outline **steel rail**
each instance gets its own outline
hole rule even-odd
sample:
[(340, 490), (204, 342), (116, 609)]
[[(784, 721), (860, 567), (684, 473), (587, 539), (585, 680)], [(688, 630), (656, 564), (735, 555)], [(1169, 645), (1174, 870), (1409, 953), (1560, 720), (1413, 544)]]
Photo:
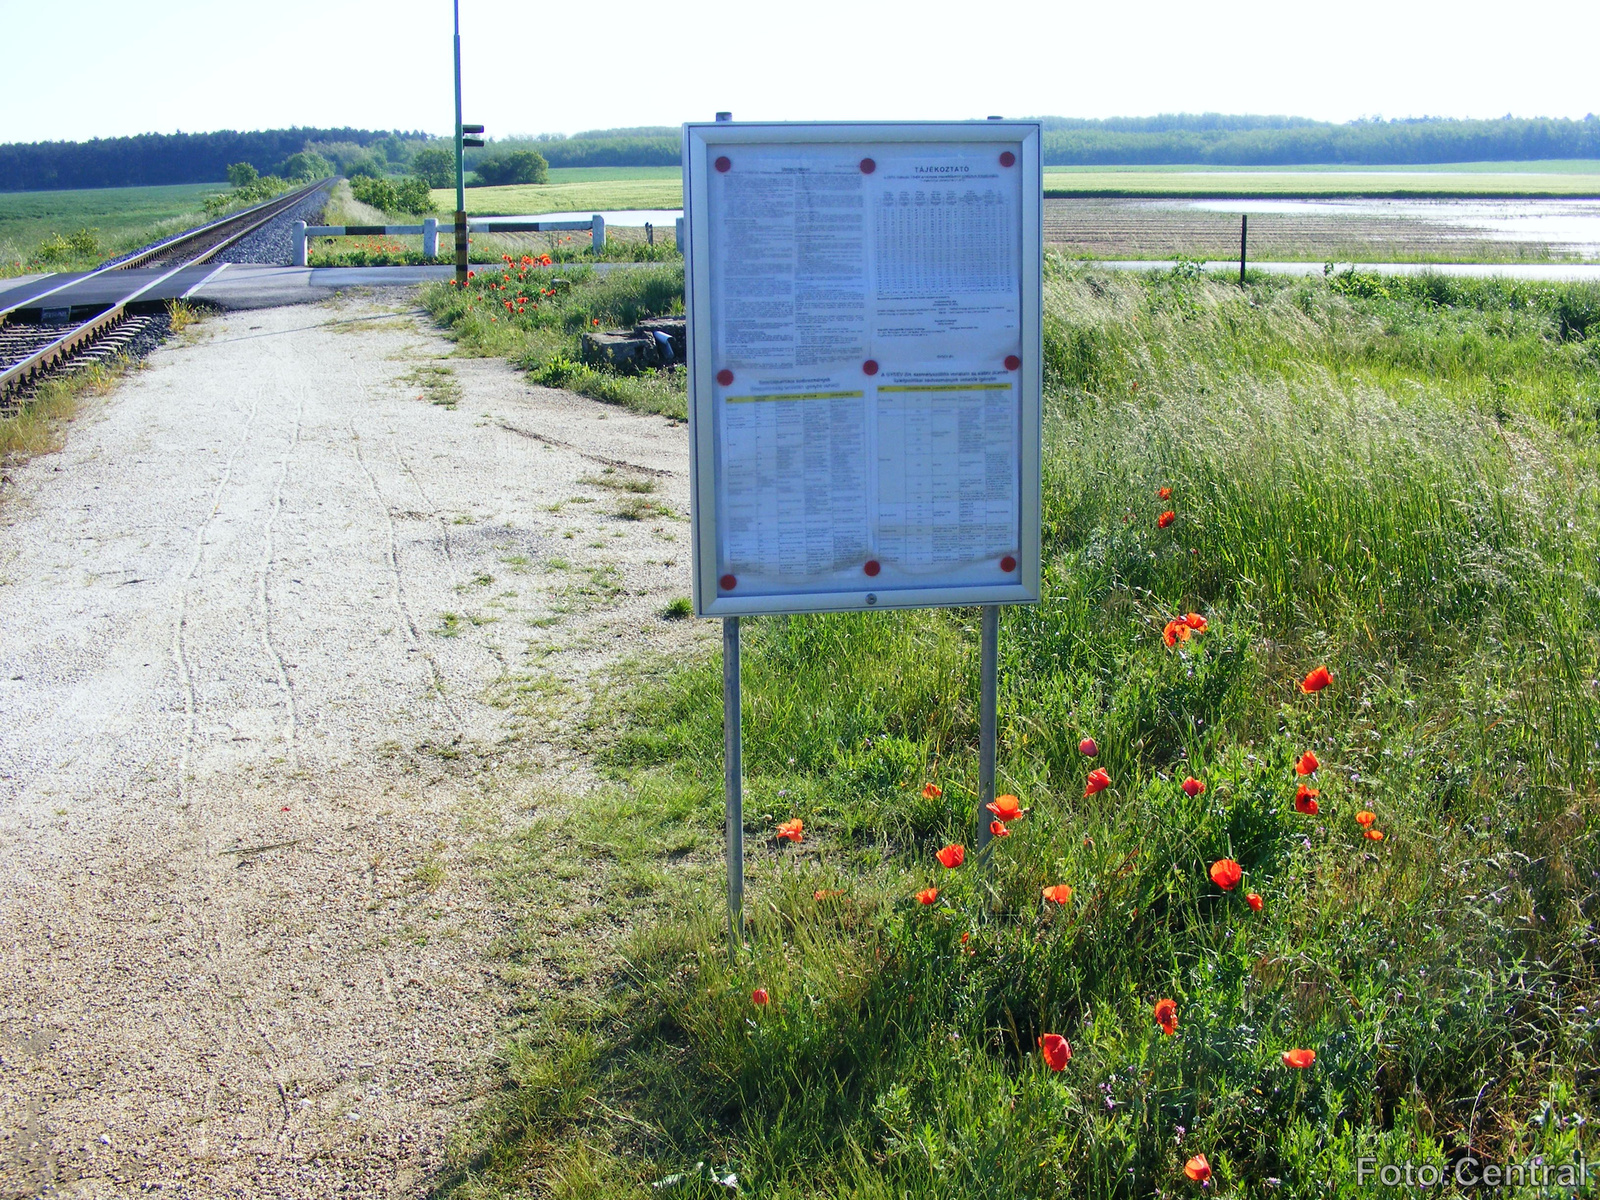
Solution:
[(116, 271), (136, 268), (188, 241), (192, 241), (231, 223), (254, 217), (259, 218), (185, 265), (195, 265), (237, 241), (289, 207), (326, 185), (327, 181), (323, 180), (187, 231), (145, 248), (126, 258), (109, 264), (40, 292), (0, 310), (0, 324), (13, 312), (38, 306), (40, 301), (59, 292)]
[(127, 316), (127, 306), (174, 275), (190, 267), (203, 264), (326, 184), (321, 181), (164, 241), (139, 252), (135, 257), (103, 268), (0, 311), (0, 323), (11, 312), (36, 305), (43, 297), (115, 270), (125, 270), (168, 254), (176, 247), (201, 238), (243, 218), (250, 218), (238, 229), (129, 293), (104, 311), (80, 323), (0, 373), (0, 397), (6, 396), (14, 387), (50, 367), (102, 333), (117, 325)]

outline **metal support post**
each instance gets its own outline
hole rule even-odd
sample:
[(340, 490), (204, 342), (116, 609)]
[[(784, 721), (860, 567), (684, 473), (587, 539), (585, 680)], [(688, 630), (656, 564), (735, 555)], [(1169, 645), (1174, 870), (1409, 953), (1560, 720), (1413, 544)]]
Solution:
[(308, 265), (307, 239), (307, 222), (300, 220), (292, 222), (292, 232), (293, 266), (304, 267)]
[(593, 214), (591, 223), (592, 233), (592, 251), (597, 256), (604, 250), (606, 239), (605, 218), (599, 214)]
[(1240, 270), (1239, 281), (1241, 288), (1245, 283), (1246, 259), (1247, 229), (1247, 214), (1241, 214)]
[(995, 779), (997, 715), (998, 641), (998, 605), (986, 605), (982, 609), (980, 660), (980, 735), (979, 790), (975, 844), (980, 852), (987, 846), (991, 836), (989, 830), (990, 814), (985, 807), (995, 799)]
[(425, 258), (431, 259), (437, 256), (438, 227), (439, 223), (437, 217), (426, 217), (423, 222), (423, 243), (422, 250)]
[(723, 619), (724, 744), (725, 760), (726, 827), (726, 847), (730, 961), (735, 961), (742, 941), (742, 908), (744, 877), (742, 814), (742, 749), (740, 671), (740, 620), (737, 616)]
[(458, 210), (455, 215), (455, 276), (458, 284), (465, 284), (469, 268), (468, 249), (468, 224), (467, 213), (463, 210)]

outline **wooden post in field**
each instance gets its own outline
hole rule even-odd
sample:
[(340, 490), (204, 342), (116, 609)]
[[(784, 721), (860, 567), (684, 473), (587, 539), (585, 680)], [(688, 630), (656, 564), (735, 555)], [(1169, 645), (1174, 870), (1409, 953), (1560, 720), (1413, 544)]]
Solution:
[(1247, 228), (1248, 214), (1241, 214), (1240, 268), (1239, 281), (1241, 288), (1245, 283), (1246, 261)]

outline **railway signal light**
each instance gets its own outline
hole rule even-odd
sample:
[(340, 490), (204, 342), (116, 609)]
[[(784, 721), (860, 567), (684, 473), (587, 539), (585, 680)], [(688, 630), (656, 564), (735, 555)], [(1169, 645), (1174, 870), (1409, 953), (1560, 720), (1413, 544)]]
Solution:
[(482, 148), (486, 143), (480, 138), (465, 135), (484, 134), (484, 125), (474, 124), (461, 126), (462, 138), (462, 144), (464, 148)]

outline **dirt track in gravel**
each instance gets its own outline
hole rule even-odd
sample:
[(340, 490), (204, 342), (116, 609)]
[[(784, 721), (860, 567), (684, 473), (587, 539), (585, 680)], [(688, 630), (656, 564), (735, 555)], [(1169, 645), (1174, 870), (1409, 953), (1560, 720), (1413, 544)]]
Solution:
[[(9, 472), (0, 507), (0, 1196), (420, 1196), (439, 1170), (451, 1132), (488, 1084), (502, 1004), (489, 951), (497, 915), (471, 859), (475, 841), (516, 826), (534, 795), (587, 786), (587, 765), (557, 732), (599, 668), (639, 651), (679, 652), (709, 637), (702, 624), (661, 619), (663, 604), (688, 592), (686, 435), (682, 426), (528, 385), (500, 361), (457, 360), (416, 315), (360, 301), (217, 316), (163, 350), (70, 426), (63, 449)], [(449, 389), (453, 372), (459, 407), (430, 403)], [(617, 490), (624, 477), (654, 492)]]

